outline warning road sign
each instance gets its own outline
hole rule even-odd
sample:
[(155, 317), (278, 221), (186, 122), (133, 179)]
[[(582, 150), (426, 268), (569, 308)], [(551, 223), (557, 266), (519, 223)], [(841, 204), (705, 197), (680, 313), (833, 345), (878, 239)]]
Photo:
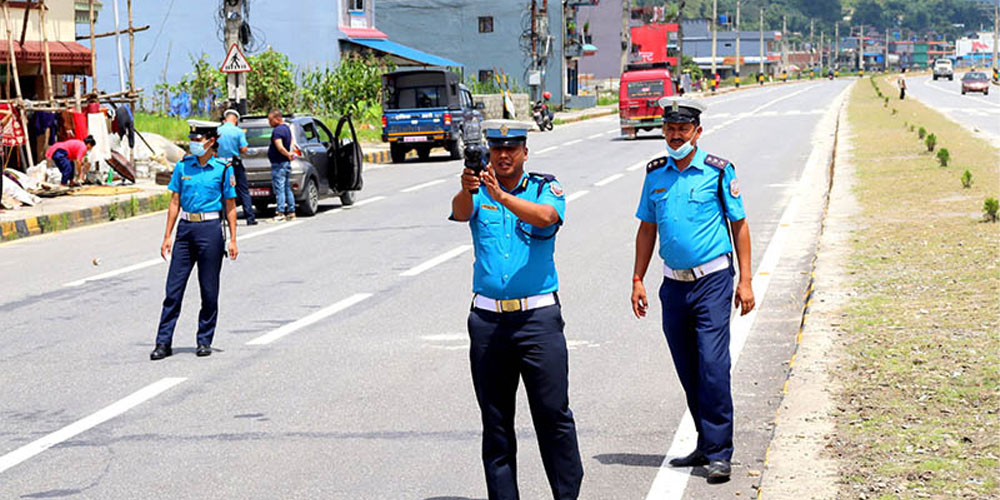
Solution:
[(253, 71), (247, 59), (240, 48), (234, 43), (230, 48), (224, 61), (220, 69), (221, 72), (226, 73), (244, 73)]

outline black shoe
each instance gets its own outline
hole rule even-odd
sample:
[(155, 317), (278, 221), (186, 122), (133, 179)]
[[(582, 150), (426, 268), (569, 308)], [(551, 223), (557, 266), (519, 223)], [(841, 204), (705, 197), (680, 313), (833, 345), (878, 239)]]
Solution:
[(731, 465), (729, 460), (712, 460), (708, 466), (708, 481), (711, 483), (719, 483), (728, 481), (730, 479), (731, 471)]
[(256, 220), (248, 220), (246, 223), (247, 226), (253, 226), (258, 224), (258, 221)]
[(691, 467), (707, 465), (709, 462), (706, 456), (699, 450), (696, 450), (687, 456), (671, 459), (669, 462), (670, 465), (676, 467)]
[(201, 357), (205, 357), (211, 355), (212, 351), (210, 345), (204, 344), (198, 344), (196, 351), (196, 356)]
[(168, 357), (172, 355), (172, 351), (171, 346), (167, 345), (157, 344), (154, 349), (150, 354), (150, 360), (159, 360)]

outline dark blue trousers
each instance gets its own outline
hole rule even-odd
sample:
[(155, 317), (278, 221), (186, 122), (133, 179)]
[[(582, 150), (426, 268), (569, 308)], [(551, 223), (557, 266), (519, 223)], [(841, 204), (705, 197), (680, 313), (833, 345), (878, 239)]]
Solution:
[(198, 344), (212, 345), (218, 314), (218, 299), (221, 268), (224, 255), (224, 239), (219, 220), (192, 222), (181, 220), (178, 224), (166, 285), (166, 296), (163, 302), (162, 311), (155, 344), (171, 345), (175, 325), (180, 314), (183, 297), (191, 271), (197, 264), (201, 301), (197, 339)]
[(524, 312), (501, 313), (472, 309), (468, 321), (471, 344), (470, 356), (472, 376), (483, 424), (482, 455), (490, 500), (515, 500), (519, 498), (516, 473), (517, 441), (514, 426), (516, 396), (519, 380), (523, 378), (544, 467), (554, 498), (558, 500), (577, 499), (584, 474), (578, 448), (574, 418), (568, 404), (568, 356), (560, 305), (554, 305)]
[(663, 329), (698, 435), (698, 448), (711, 460), (731, 460), (733, 452), (733, 408), (730, 383), (730, 315), (732, 308), (734, 270), (728, 269), (712, 273), (693, 282), (676, 281), (665, 277), (660, 289), (660, 297), (663, 308)]
[(248, 181), (245, 168), (242, 162), (239, 158), (233, 158), (233, 167), (236, 183), (235, 189), (239, 200), (241, 204), (245, 218), (248, 223), (254, 222), (256, 218), (248, 185)]
[(73, 161), (69, 159), (67, 151), (58, 148), (53, 154), (51, 159), (55, 165), (59, 170), (61, 174), (61, 185), (67, 185), (75, 177), (75, 169)]

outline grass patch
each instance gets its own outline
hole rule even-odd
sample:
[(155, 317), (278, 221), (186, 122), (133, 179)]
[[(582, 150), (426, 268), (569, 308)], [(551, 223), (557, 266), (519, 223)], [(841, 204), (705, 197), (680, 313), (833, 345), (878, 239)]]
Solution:
[[(837, 422), (843, 498), (932, 498), (998, 498), (997, 457), (1000, 453), (997, 410), (1000, 405), (1000, 353), (997, 310), (1000, 293), (1000, 224), (984, 223), (981, 210), (984, 198), (997, 195), (999, 151), (913, 99), (897, 102), (898, 114), (886, 109), (875, 88), (867, 83), (854, 86), (848, 109), (856, 174), (856, 196), (861, 208), (849, 266), (854, 295), (845, 312), (845, 358), (837, 370), (844, 389), (839, 395)], [(963, 189), (952, 169), (943, 169), (920, 136), (924, 130), (950, 151), (950, 163), (970, 172), (977, 182)], [(883, 94), (892, 92), (884, 76), (874, 79)], [(903, 123), (916, 124), (921, 130), (915, 133)]]
[[(158, 134), (172, 141), (188, 142), (189, 127), (186, 119), (157, 114), (136, 113), (134, 117), (136, 130), (143, 132), (148, 132)], [(192, 117), (192, 119), (202, 119), (207, 120), (207, 118)]]

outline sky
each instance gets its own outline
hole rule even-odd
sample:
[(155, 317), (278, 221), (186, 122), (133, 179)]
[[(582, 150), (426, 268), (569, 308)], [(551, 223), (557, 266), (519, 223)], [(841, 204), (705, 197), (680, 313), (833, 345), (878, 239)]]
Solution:
[[(219, 0), (133, 0), (133, 22), (136, 27), (149, 24), (151, 29), (135, 34), (136, 85), (148, 94), (161, 79), (165, 66), (167, 80), (173, 84), (192, 69), (189, 56), (207, 52), (215, 64), (221, 64), (226, 52), (218, 27)], [(299, 66), (324, 66), (332, 60), (337, 41), (336, 28), (336, 0), (298, 0), (292, 1), (250, 0), (250, 25), (265, 44), (287, 55)], [(109, 92), (119, 91), (119, 71), (116, 61), (117, 53), (114, 36), (96, 40), (99, 89)], [(114, 31), (113, 0), (103, 0), (103, 7), (94, 30), (99, 33)], [(127, 81), (129, 51), (127, 34), (121, 37), (124, 73)], [(125, 0), (117, 0), (119, 5), (119, 27), (124, 30), (128, 24)], [(77, 35), (89, 35), (89, 28), (85, 25), (77, 25)], [(89, 39), (79, 42), (89, 47)]]

